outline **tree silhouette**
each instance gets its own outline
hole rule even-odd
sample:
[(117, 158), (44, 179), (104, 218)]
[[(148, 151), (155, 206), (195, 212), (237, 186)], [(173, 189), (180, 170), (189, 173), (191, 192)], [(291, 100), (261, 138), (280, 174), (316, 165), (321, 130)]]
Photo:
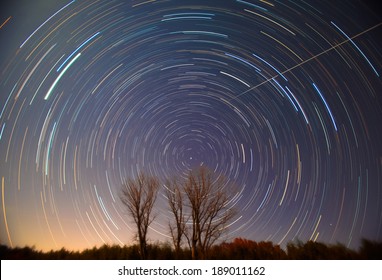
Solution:
[(142, 259), (147, 259), (147, 234), (149, 225), (151, 224), (155, 217), (151, 213), (156, 200), (159, 186), (159, 181), (154, 177), (147, 177), (144, 173), (140, 173), (136, 179), (127, 179), (121, 189), (120, 199), (127, 209), (137, 227), (137, 236), (139, 243), (139, 252)]
[(212, 245), (220, 238), (226, 228), (227, 223), (235, 216), (235, 210), (229, 207), (230, 198), (227, 194), (227, 190), (232, 191), (231, 187), (223, 177), (214, 178), (212, 172), (202, 166), (195, 172), (190, 172), (184, 186), (184, 191), (190, 208), (192, 225), (187, 237), (191, 242), (192, 259), (203, 259), (208, 257), (207, 254)]
[(170, 210), (173, 215), (174, 219), (174, 224), (169, 221), (169, 229), (172, 240), (175, 250), (176, 257), (179, 258), (181, 249), (182, 242), (182, 238), (185, 233), (186, 229), (186, 219), (184, 211), (184, 195), (182, 191), (181, 187), (178, 181), (174, 178), (173, 180), (168, 180), (165, 186), (166, 188), (166, 193)]

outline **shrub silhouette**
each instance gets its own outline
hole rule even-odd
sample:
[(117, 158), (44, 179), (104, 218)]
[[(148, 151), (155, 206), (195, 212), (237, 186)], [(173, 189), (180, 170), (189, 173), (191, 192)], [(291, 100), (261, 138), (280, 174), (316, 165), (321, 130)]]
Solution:
[[(210, 248), (209, 255), (209, 259), (264, 260), (280, 260), (284, 259), (297, 260), (344, 260), (351, 259), (382, 260), (382, 242), (372, 241), (364, 239), (361, 241), (361, 245), (358, 251), (352, 250), (341, 244), (331, 245), (318, 242), (308, 241), (305, 243), (298, 241), (294, 243), (288, 243), (285, 251), (276, 245), (269, 241), (264, 241), (258, 242), (251, 240), (241, 238), (237, 238), (230, 242), (224, 242)], [(0, 245), (0, 259), (27, 260), (124, 260), (138, 260), (141, 258), (139, 244), (129, 246), (105, 245), (83, 250), (82, 252), (76, 251), (70, 251), (64, 248), (56, 251), (52, 250), (48, 252), (37, 251), (34, 247), (10, 248), (4, 245)], [(157, 260), (184, 259), (191, 259), (191, 252), (189, 248), (183, 248), (178, 252), (168, 243), (155, 243), (153, 244), (148, 244), (148, 259)]]
[(234, 259), (251, 260), (258, 259), (269, 260), (286, 259), (286, 253), (281, 249), (279, 245), (274, 245), (272, 242), (268, 241), (267, 242), (263, 241), (258, 243), (254, 241), (246, 239), (239, 238), (235, 238), (233, 242), (229, 243), (223, 243), (214, 247), (211, 253), (211, 259)]
[(323, 243), (311, 241), (307, 241), (305, 244), (299, 241), (296, 243), (287, 243), (287, 253), (288, 259), (301, 260), (327, 260), (344, 259), (342, 260), (351, 259), (359, 259), (361, 258), (360, 254), (348, 248), (341, 244), (333, 245), (327, 245)]
[(359, 251), (361, 258), (365, 259), (376, 260), (382, 260), (382, 242), (370, 241), (371, 240), (362, 239), (361, 242), (361, 246)]

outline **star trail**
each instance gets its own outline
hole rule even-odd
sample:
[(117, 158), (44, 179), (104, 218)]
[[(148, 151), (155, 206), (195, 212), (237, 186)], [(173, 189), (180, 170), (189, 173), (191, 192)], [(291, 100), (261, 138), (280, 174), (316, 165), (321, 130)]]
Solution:
[[(382, 44), (382, 17), (369, 3), (362, 1), (189, 0), (81, 1), (41, 1), (2, 4), (0, 15), (1, 68), (0, 123), (1, 231), (1, 243), (11, 246), (32, 246), (44, 250), (65, 248), (77, 250), (105, 244), (132, 244), (134, 227), (118, 196), (123, 181), (141, 171), (164, 180), (173, 176), (185, 177), (193, 169), (202, 165), (227, 178), (238, 187), (230, 202), (238, 211), (225, 238), (241, 237), (258, 241), (266, 240), (285, 246), (289, 241), (312, 240), (329, 243), (341, 243), (357, 249), (362, 238), (382, 241)], [(160, 190), (155, 209), (157, 216), (150, 229), (149, 240), (169, 241), (168, 222), (171, 217), (163, 190)]]

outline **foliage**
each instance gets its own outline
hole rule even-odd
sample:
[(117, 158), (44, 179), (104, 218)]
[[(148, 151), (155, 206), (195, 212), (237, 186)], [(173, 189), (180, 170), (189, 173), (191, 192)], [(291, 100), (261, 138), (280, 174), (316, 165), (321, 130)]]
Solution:
[(278, 260), (287, 258), (286, 253), (281, 249), (279, 245), (274, 245), (272, 242), (268, 241), (267, 242), (263, 241), (258, 243), (254, 241), (240, 238), (236, 238), (233, 242), (229, 243), (223, 243), (214, 247), (210, 255), (212, 259), (227, 259), (250, 260)]
[[(241, 238), (237, 238), (230, 242), (225, 242), (211, 247), (208, 253), (208, 259), (257, 260), (281, 260), (285, 259), (296, 260), (349, 260), (353, 259), (364, 260), (368, 260), (375, 259), (382, 260), (382, 242), (379, 242), (363, 239), (359, 250), (355, 251), (348, 248), (341, 244), (331, 245), (313, 241), (290, 243), (287, 246), (286, 251), (269, 241), (264, 241), (258, 242)], [(90, 249), (86, 249), (81, 252), (77, 251), (70, 251), (64, 248), (56, 251), (52, 250), (48, 252), (37, 251), (34, 247), (10, 248), (4, 245), (0, 245), (0, 259), (27, 260), (136, 260), (141, 258), (139, 250), (139, 245), (123, 246), (113, 245), (104, 245), (98, 248), (94, 247)], [(185, 248), (181, 248), (177, 254), (169, 243), (147, 244), (147, 259), (156, 260), (190, 259), (191, 254), (190, 249)]]

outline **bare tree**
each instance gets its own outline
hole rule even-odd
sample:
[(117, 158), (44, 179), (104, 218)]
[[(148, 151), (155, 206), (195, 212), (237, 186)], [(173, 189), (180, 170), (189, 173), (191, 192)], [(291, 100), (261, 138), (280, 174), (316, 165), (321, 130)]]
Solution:
[(127, 209), (137, 227), (137, 237), (139, 242), (140, 254), (142, 259), (147, 259), (147, 234), (149, 225), (151, 224), (155, 217), (151, 213), (156, 200), (159, 187), (159, 181), (153, 177), (148, 177), (141, 172), (136, 179), (127, 179), (123, 185), (121, 191), (120, 199)]
[(192, 227), (188, 237), (191, 241), (192, 259), (206, 258), (210, 248), (221, 236), (225, 230), (228, 223), (236, 214), (233, 208), (229, 206), (229, 197), (227, 193), (228, 187), (224, 178), (213, 178), (212, 173), (207, 169), (202, 167), (196, 172), (191, 172), (184, 186), (184, 191), (189, 203), (192, 221)]
[(177, 258), (179, 259), (182, 242), (182, 238), (185, 233), (186, 227), (186, 220), (184, 210), (184, 195), (178, 181), (174, 178), (172, 181), (168, 180), (166, 184), (166, 193), (170, 210), (175, 220), (174, 224), (169, 221), (169, 229)]

